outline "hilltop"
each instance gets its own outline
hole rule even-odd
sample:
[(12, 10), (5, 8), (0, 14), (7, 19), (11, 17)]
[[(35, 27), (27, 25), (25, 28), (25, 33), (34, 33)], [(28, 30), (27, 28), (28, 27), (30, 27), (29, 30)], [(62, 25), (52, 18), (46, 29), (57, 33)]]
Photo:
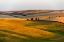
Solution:
[(44, 13), (50, 13), (48, 12), (53, 13), (55, 13), (53, 14), (58, 13), (62, 13), (60, 12), (64, 13), (64, 10), (19, 10), (17, 11), (0, 11), (1, 14), (33, 14)]

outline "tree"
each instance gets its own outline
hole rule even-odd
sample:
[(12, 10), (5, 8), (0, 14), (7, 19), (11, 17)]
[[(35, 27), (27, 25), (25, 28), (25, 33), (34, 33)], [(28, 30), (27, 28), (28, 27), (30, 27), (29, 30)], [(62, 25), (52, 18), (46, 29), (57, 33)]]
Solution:
[(38, 20), (36, 17), (35, 20)]
[(50, 18), (50, 17), (49, 16), (49, 18)]
[(39, 21), (39, 18), (38, 19)]
[(60, 16), (59, 15), (59, 17), (60, 17)]
[(29, 20), (28, 18), (27, 20)]
[(33, 20), (33, 18), (30, 19)]

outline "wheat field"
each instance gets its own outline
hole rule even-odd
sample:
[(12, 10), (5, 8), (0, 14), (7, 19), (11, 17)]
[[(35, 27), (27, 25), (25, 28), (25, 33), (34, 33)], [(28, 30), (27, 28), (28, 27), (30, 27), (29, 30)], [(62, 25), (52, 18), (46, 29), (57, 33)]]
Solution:
[(64, 24), (62, 23), (49, 21), (43, 21), (45, 20), (39, 21), (31, 21), (23, 20), (19, 18), (12, 18), (14, 19), (8, 18), (1, 18), (0, 21), (0, 42), (64, 42), (63, 38), (64, 40), (64, 33), (63, 35), (64, 31)]

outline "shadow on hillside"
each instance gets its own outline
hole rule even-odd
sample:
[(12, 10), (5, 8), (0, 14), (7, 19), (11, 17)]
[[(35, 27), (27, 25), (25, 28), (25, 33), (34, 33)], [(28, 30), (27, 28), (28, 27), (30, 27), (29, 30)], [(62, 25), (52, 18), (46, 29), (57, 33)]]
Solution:
[(51, 25), (53, 23), (58, 23), (58, 21), (53, 21), (41, 20), (36, 21), (38, 20), (36, 20), (32, 22), (44, 25)]
[[(6, 30), (0, 30), (3, 31), (1, 32), (0, 33), (0, 42), (49, 42), (47, 41), (51, 42), (50, 41), (47, 37), (46, 39), (41, 38), (37, 38), (27, 35), (14, 32)], [(4, 32), (8, 32), (6, 33), (12, 34), (16, 34), (20, 36), (24, 36), (30, 38), (28, 39), (22, 38), (10, 35), (1, 33)], [(8, 38), (8, 39), (7, 40), (7, 38)]]
[[(51, 32), (56, 33), (63, 35), (64, 35), (64, 30), (63, 32), (64, 28), (64, 23), (56, 21), (51, 21), (43, 20), (35, 21), (37, 20), (33, 21), (35, 24), (40, 25), (38, 24), (43, 25), (50, 25), (50, 26), (44, 27), (48, 29), (43, 29), (41, 26), (40, 30), (43, 30)], [(58, 30), (58, 29), (62, 28), (62, 30)], [(52, 25), (52, 26), (51, 27), (51, 25)], [(55, 28), (57, 29), (54, 29)]]

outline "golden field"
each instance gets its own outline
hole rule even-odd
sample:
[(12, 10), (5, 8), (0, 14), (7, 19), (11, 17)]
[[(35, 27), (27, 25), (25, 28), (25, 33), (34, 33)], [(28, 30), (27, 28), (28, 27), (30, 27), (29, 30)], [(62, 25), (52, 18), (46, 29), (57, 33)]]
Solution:
[[(63, 41), (64, 37), (64, 33), (63, 35), (64, 31), (64, 24), (62, 23), (49, 21), (43, 21), (45, 20), (39, 21), (28, 21), (23, 19), (17, 18), (0, 18), (0, 42), (61, 42), (62, 41), (63, 42), (64, 40)], [(61, 38), (61, 39), (60, 40), (60, 38)]]

